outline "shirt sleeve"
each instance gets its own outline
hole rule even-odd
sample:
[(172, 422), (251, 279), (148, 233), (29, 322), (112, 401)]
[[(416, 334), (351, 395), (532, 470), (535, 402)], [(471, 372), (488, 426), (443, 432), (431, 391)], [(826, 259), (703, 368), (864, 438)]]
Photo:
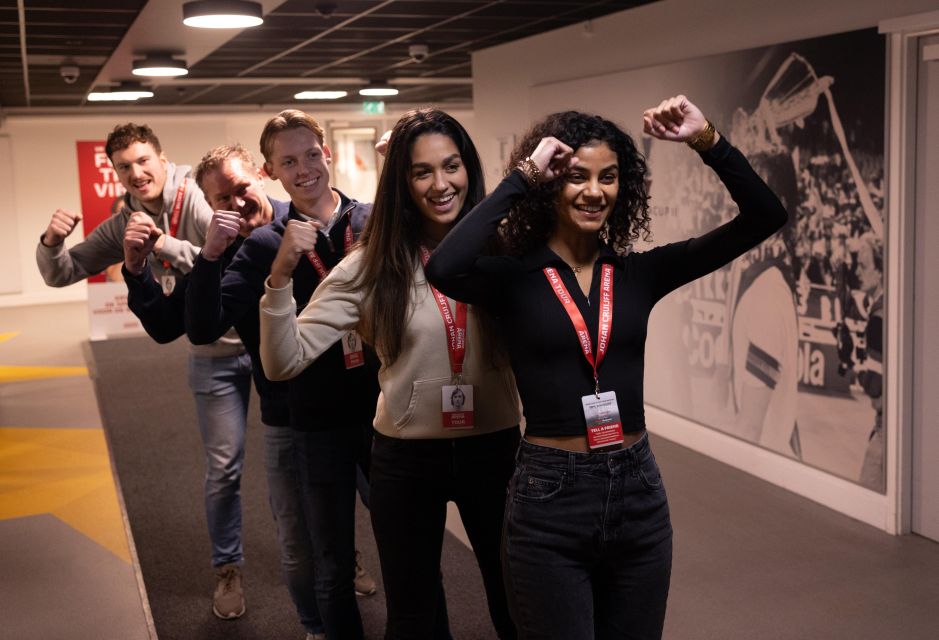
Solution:
[(183, 273), (189, 273), (192, 269), (204, 243), (206, 231), (213, 213), (202, 193), (193, 182), (187, 189), (185, 207), (184, 211), (191, 217), (190, 223), (193, 227), (196, 238), (195, 242), (186, 239), (167, 236), (157, 257), (162, 260), (166, 260), (176, 269)]
[(168, 296), (164, 295), (161, 287), (154, 279), (149, 263), (145, 263), (144, 271), (139, 275), (133, 275), (122, 265), (122, 273), (128, 288), (128, 307), (140, 321), (149, 336), (158, 343), (163, 344), (171, 342), (185, 333), (184, 320), (185, 299), (188, 277), (178, 278), (173, 292)]
[(37, 246), (36, 255), (37, 265), (45, 283), (53, 287), (64, 287), (99, 273), (108, 267), (123, 261), (122, 233), (118, 231), (113, 216), (97, 227), (82, 241), (69, 248), (63, 243), (53, 247), (48, 247), (40, 241)]
[(501, 277), (512, 261), (506, 258), (485, 256), (487, 245), (514, 203), (527, 193), (527, 181), (519, 172), (513, 171), (450, 231), (434, 252), (425, 269), (428, 281), (449, 297), (468, 303), (492, 307), (497, 299)]
[(293, 284), (292, 279), (284, 288), (271, 288), (268, 278), (265, 282), (265, 293), (260, 302), (260, 354), (265, 375), (271, 380), (286, 380), (298, 375), (341, 338), (359, 324), (360, 316), (361, 293), (350, 289), (348, 285), (354, 277), (343, 265), (348, 262), (348, 257), (333, 269), (317, 288), (305, 309), (297, 316), (295, 312), (296, 304), (292, 296)]
[(186, 331), (193, 344), (209, 344), (222, 336), (236, 323), (247, 314), (256, 314), (260, 298), (264, 292), (264, 282), (269, 272), (273, 256), (269, 249), (249, 238), (241, 247), (227, 268), (223, 268), (224, 260), (210, 261), (200, 256), (193, 267), (187, 292), (186, 317)]
[(785, 225), (788, 219), (788, 214), (777, 196), (756, 173), (742, 153), (722, 137), (712, 149), (701, 154), (704, 162), (713, 168), (739, 209), (738, 215), (726, 223), (702, 236), (656, 248), (642, 255), (644, 267), (654, 278), (653, 290), (656, 299), (689, 282), (720, 268), (759, 244)]

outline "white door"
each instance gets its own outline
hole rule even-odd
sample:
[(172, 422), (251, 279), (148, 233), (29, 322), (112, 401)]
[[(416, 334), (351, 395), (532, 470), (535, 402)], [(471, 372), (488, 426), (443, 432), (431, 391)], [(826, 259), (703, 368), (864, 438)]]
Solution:
[(920, 38), (919, 46), (915, 212), (914, 315), (913, 439), (912, 531), (939, 542), (939, 392), (939, 308), (939, 66), (939, 36)]

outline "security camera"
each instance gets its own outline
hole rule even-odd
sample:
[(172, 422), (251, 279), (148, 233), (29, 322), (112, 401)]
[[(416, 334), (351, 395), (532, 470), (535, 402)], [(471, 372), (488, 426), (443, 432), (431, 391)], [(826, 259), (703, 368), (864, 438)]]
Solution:
[(427, 45), (419, 44), (413, 44), (409, 46), (408, 53), (409, 57), (416, 63), (420, 63), (427, 59), (429, 55), (429, 49)]
[(80, 74), (80, 67), (73, 65), (64, 65), (59, 68), (60, 75), (65, 83), (70, 85), (75, 83), (78, 79)]

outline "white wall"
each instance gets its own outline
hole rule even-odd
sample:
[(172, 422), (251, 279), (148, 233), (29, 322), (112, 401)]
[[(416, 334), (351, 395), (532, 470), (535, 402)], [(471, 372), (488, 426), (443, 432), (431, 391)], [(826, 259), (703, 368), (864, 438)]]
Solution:
[(827, 0), (791, 0), (782, 3), (775, 0), (665, 0), (592, 21), (592, 35), (588, 36), (582, 23), (473, 54), (474, 106), (479, 135), (476, 139), (491, 188), (502, 174), (499, 151), (500, 139), (521, 134), (536, 119), (549, 111), (533, 100), (532, 89), (541, 85), (595, 76), (600, 84), (605, 74), (648, 67), (676, 61), (876, 26), (880, 20), (939, 8), (938, 0)]
[[(68, 115), (12, 116), (3, 121), (0, 134), (10, 154), (0, 154), (0, 174), (11, 175), (12, 189), (3, 191), (7, 197), (3, 214), (5, 232), (15, 235), (15, 241), (5, 240), (3, 248), (10, 244), (10, 252), (4, 252), (3, 279), (0, 284), (0, 307), (87, 299), (85, 282), (60, 289), (46, 287), (35, 265), (35, 246), (56, 207), (80, 211), (80, 197), (75, 142), (79, 140), (103, 140), (116, 124), (130, 121), (149, 124), (159, 138), (167, 157), (178, 164), (196, 165), (206, 151), (219, 144), (240, 142), (250, 149), (258, 162), (262, 161), (258, 141), (263, 124), (280, 109), (274, 108), (251, 113), (202, 113), (158, 114), (128, 110), (117, 115)], [(331, 123), (347, 123), (365, 120), (390, 128), (403, 110), (399, 109), (379, 117), (347, 111), (325, 111), (308, 104), (295, 105), (314, 115), (328, 130)], [(465, 110), (453, 110), (453, 114), (474, 134), (472, 114)], [(278, 183), (268, 181), (268, 194), (286, 199), (286, 195)], [(70, 246), (83, 238), (83, 231), (81, 226), (66, 240)], [(371, 200), (374, 194), (349, 194), (363, 200)]]
[[(665, 0), (593, 21), (590, 26), (580, 24), (473, 54), (474, 104), (478, 134), (477, 140), (491, 189), (502, 174), (504, 163), (500, 151), (512, 136), (520, 136), (535, 120), (552, 111), (567, 108), (588, 108), (619, 120), (623, 105), (611, 96), (622, 95), (623, 86), (611, 91), (609, 83), (627, 76), (627, 82), (639, 81), (654, 82), (648, 75), (667, 71), (667, 63), (877, 26), (883, 20), (937, 9), (938, 0), (898, 0), (889, 4), (880, 0), (840, 0), (821, 3), (811, 0), (791, 0), (785, 3), (767, 0), (728, 0), (705, 2), (698, 0)], [(669, 438), (889, 532), (900, 532), (895, 514), (900, 491), (892, 485), (886, 497), (658, 409), (647, 407), (648, 428)], [(621, 122), (634, 133), (641, 129), (639, 108), (633, 122)], [(662, 78), (661, 86), (669, 86), (668, 78)], [(649, 352), (648, 361), (657, 356)]]

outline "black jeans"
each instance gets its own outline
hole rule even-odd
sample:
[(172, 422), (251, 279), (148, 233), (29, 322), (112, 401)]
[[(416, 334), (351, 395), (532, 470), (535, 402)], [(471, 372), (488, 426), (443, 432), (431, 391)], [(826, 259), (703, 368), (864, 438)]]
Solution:
[(523, 441), (519, 449), (517, 468), (510, 483), (505, 518), (503, 556), (509, 599), (521, 639), (602, 640), (628, 638), (635, 640), (658, 639), (662, 634), (671, 569), (672, 533), (665, 490), (646, 436), (629, 448), (609, 453), (572, 453)]
[(372, 429), (370, 424), (320, 431), (293, 431), (304, 513), (312, 542), (315, 590), (327, 637), (333, 640), (360, 640), (364, 634), (353, 583), (355, 572), (355, 500), (358, 467), (368, 474)]
[(512, 471), (520, 434), (517, 426), (495, 433), (451, 439), (425, 440), (405, 440), (375, 434), (372, 448), (371, 517), (380, 557), (388, 611), (386, 638), (390, 640), (423, 640), (445, 637), (446, 624), (441, 625), (440, 580), (440, 557), (446, 518), (446, 504), (451, 500), (456, 503), (482, 574), (490, 615), (498, 636), (504, 640), (515, 639), (516, 634), (507, 606), (500, 556), (500, 544), (507, 483)]

